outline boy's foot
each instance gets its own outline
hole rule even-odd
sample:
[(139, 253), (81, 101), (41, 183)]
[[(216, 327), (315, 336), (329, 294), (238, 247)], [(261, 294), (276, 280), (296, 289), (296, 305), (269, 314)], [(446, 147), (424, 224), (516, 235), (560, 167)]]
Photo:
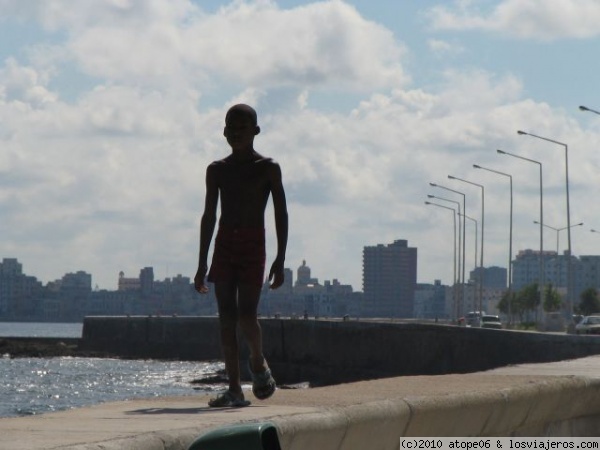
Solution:
[(276, 389), (276, 383), (269, 368), (268, 368), (262, 372), (255, 373), (250, 370), (251, 375), (253, 383), (252, 387), (252, 391), (256, 398), (260, 400), (264, 400), (272, 396)]
[(216, 398), (211, 399), (208, 403), (209, 407), (244, 407), (248, 406), (252, 403), (245, 399), (243, 393), (237, 395), (228, 390), (223, 393), (219, 394)]

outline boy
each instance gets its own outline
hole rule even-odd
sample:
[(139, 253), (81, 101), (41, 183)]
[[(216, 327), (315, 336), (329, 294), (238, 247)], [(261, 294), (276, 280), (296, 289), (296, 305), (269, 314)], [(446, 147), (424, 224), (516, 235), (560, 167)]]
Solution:
[(284, 280), (284, 264), (288, 233), (288, 214), (280, 167), (275, 161), (256, 152), (253, 145), (254, 137), (260, 133), (255, 110), (247, 105), (239, 104), (230, 108), (226, 115), (224, 134), (232, 150), (230, 155), (209, 165), (206, 171), (206, 195), (204, 212), (201, 220), (199, 262), (194, 281), (196, 290), (202, 294), (209, 292), (205, 282), (208, 252), (216, 222), (216, 212), (219, 196), (221, 205), (219, 227), (215, 241), (212, 263), (206, 280), (213, 282), (218, 305), (221, 343), (229, 382), (228, 390), (208, 402), (210, 407), (229, 407), (246, 406), (251, 403), (245, 400), (241, 387), (237, 333), (238, 324), (250, 348), (249, 366), (253, 381), (252, 391), (258, 399), (265, 399), (273, 395), (276, 385), (262, 351), (262, 333), (257, 317), (257, 309), (264, 277), (265, 253), (264, 213), (270, 194), (273, 200), (277, 241), (277, 255), (269, 271), (270, 288), (275, 289), (281, 286)]

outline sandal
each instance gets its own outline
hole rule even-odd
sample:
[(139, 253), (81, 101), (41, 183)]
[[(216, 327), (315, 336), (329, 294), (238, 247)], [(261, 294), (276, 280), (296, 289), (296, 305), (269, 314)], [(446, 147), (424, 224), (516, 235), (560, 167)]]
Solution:
[(269, 368), (261, 373), (255, 373), (249, 368), (253, 383), (252, 387), (252, 391), (255, 397), (260, 400), (264, 400), (272, 396), (276, 389), (276, 383)]
[(242, 393), (240, 398), (237, 397), (229, 390), (225, 392), (212, 399), (208, 401), (208, 406), (217, 408), (222, 407), (245, 407), (250, 405), (252, 403), (247, 400), (246, 401)]

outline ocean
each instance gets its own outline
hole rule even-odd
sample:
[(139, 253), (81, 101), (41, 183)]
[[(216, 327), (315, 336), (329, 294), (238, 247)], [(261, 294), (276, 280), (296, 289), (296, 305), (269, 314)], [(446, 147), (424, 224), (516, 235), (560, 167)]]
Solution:
[[(0, 355), (0, 417), (8, 417), (32, 415), (91, 405), (105, 402), (164, 396), (196, 395), (200, 392), (208, 392), (224, 389), (224, 385), (207, 385), (191, 384), (193, 380), (216, 374), (224, 365), (219, 362), (196, 362), (137, 360), (125, 360), (102, 358), (11, 358), (7, 355)], [(0, 323), (0, 337), (48, 337), (81, 338), (82, 324), (46, 323)]]

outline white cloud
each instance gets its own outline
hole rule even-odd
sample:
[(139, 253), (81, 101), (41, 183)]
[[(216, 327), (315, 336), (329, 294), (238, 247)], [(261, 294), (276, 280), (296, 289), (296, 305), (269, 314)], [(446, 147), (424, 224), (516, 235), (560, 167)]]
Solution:
[(431, 51), (437, 56), (450, 55), (454, 55), (459, 54), (464, 52), (465, 48), (461, 45), (438, 39), (429, 39), (428, 42), (428, 46)]
[(551, 40), (566, 38), (577, 38), (581, 39), (594, 37), (600, 35), (600, 30), (597, 25), (600, 19), (600, 3), (594, 0), (554, 0), (550, 2), (542, 0), (503, 0), (488, 14), (478, 11), (476, 3), (458, 4), (455, 8), (444, 6), (436, 6), (429, 11), (432, 26), (439, 30), (485, 30), (499, 32), (520, 38), (528, 39)]
[(227, 81), (240, 85), (248, 84), (258, 87), (289, 86), (320, 86), (353, 88), (360, 90), (404, 84), (408, 79), (400, 63), (405, 48), (395, 41), (392, 32), (379, 25), (365, 19), (351, 6), (339, 0), (334, 0), (283, 10), (271, 1), (235, 2), (212, 15), (205, 14), (192, 2), (159, 0), (145, 1), (73, 2), (54, 0), (34, 3), (36, 10), (31, 12), (51, 30), (65, 30), (68, 36), (66, 47), (84, 72), (93, 77), (104, 77), (119, 83), (160, 85), (166, 82), (194, 85), (206, 83), (207, 79), (217, 82)]
[(2, 82), (0, 85), (0, 99), (6, 102), (21, 101), (34, 107), (47, 103), (55, 102), (57, 95), (51, 92), (47, 89), (48, 79), (48, 74), (43, 73), (37, 71), (33, 68), (20, 65), (14, 58), (9, 58), (6, 62), (4, 68), (0, 69), (0, 78)]
[[(516, 249), (535, 247), (537, 191), (535, 168), (495, 155), (496, 147), (544, 160), (548, 190), (547, 223), (561, 226), (563, 220), (563, 155), (559, 150), (516, 136), (519, 128), (573, 143), (572, 181), (579, 198), (572, 203), (574, 222), (598, 196), (593, 182), (600, 160), (593, 151), (599, 130), (584, 133), (563, 111), (524, 98), (522, 81), (510, 74), (498, 75), (479, 70), (447, 70), (438, 85), (408, 87), (402, 59), (405, 51), (388, 30), (361, 17), (355, 9), (337, 0), (283, 10), (271, 2), (237, 2), (209, 16), (189, 2), (75, 2), (68, 8), (61, 2), (32, 2), (48, 27), (65, 31), (66, 38), (33, 46), (28, 63), (9, 58), (0, 69), (0, 209), (2, 213), (0, 255), (19, 257), (27, 272), (48, 281), (78, 269), (88, 270), (101, 287), (114, 288), (119, 270), (132, 275), (151, 264), (160, 278), (168, 265), (170, 274), (193, 275), (197, 259), (199, 218), (203, 207), (205, 166), (229, 152), (222, 134), (224, 112), (231, 103), (247, 102), (257, 106), (262, 131), (256, 142), (257, 150), (278, 160), (282, 165), (291, 219), (288, 267), (296, 268), (304, 257), (320, 279), (336, 277), (360, 290), (362, 246), (402, 239), (419, 248), (419, 280), (451, 279), (451, 264), (439, 255), (451, 255), (450, 218), (424, 205), (430, 182), (452, 185), (448, 173), (485, 183), (488, 206), (485, 235), (490, 236), (488, 261), (505, 266), (507, 182), (470, 169), (474, 163), (509, 171), (515, 178)], [(98, 82), (69, 102), (48, 86), (67, 61), (75, 62)], [(327, 90), (365, 94), (351, 111), (324, 111), (311, 107), (311, 96)], [(203, 101), (212, 89), (221, 90), (225, 99), (219, 107), (208, 107)], [(468, 196), (468, 213), (478, 216), (478, 192), (463, 186)]]

